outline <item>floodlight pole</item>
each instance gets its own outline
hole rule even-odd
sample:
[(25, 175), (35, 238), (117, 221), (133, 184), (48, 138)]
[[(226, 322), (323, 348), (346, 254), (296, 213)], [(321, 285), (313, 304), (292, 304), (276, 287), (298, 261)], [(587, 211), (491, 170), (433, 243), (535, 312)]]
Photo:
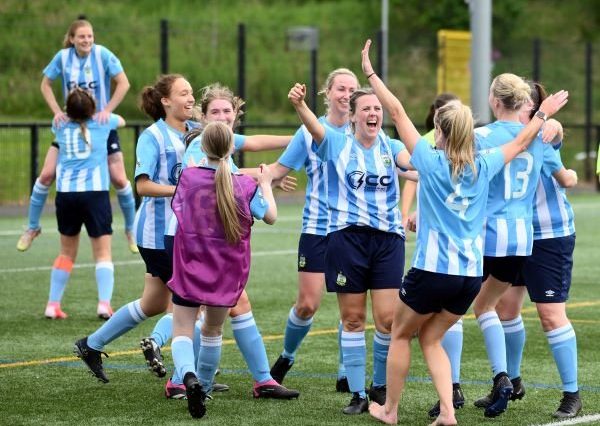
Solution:
[(491, 0), (464, 0), (469, 4), (472, 51), (470, 64), (471, 72), (471, 106), (478, 124), (490, 123), (490, 111), (488, 103), (488, 97), (492, 66), (491, 61), (491, 55), (492, 5)]

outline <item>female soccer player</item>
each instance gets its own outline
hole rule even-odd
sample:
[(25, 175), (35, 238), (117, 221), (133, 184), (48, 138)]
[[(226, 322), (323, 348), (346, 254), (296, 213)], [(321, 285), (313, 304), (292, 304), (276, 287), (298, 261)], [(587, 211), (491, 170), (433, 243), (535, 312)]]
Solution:
[[(230, 310), (234, 338), (250, 370), (254, 380), (253, 395), (257, 398), (271, 398), (286, 399), (298, 397), (298, 391), (289, 390), (282, 386), (273, 386), (264, 343), (254, 319), (247, 293), (244, 289), (235, 307)], [(214, 122), (222, 122), (233, 129), (242, 113), (240, 109), (244, 102), (233, 94), (232, 90), (217, 83), (203, 88), (199, 105), (202, 125)], [(172, 316), (168, 314), (157, 323), (151, 337), (142, 339), (141, 346), (150, 369), (160, 377), (166, 373), (159, 348), (170, 338), (172, 331)], [(289, 144), (290, 136), (255, 135), (249, 136), (234, 134), (234, 149), (257, 151), (281, 148)], [(205, 165), (208, 159), (201, 145), (201, 128), (197, 128), (185, 136), (189, 145), (183, 158), (182, 168)], [(184, 396), (183, 378), (175, 374), (166, 382), (165, 395), (169, 398), (178, 398)], [(172, 251), (172, 246), (178, 219), (173, 215), (165, 234), (165, 245), (168, 252)], [(257, 169), (241, 169), (242, 173), (256, 176)], [(287, 188), (289, 177), (279, 179), (283, 188)], [(239, 171), (230, 156), (230, 167), (235, 171)], [(214, 386), (213, 391), (222, 390), (222, 388)]]
[[(207, 159), (205, 166), (186, 168), (183, 172), (173, 200), (173, 209), (178, 221), (178, 227), (175, 237), (173, 255), (173, 276), (168, 286), (173, 292), (173, 336), (172, 350), (176, 371), (185, 384), (189, 411), (192, 417), (199, 418), (205, 415), (204, 399), (211, 389), (214, 376), (220, 359), (222, 342), (222, 328), (230, 307), (235, 306), (247, 282), (250, 268), (250, 230), (254, 217), (272, 225), (276, 221), (277, 211), (271, 188), (271, 177), (266, 166), (261, 166), (257, 184), (250, 176), (232, 175), (229, 159), (233, 151), (233, 132), (227, 124), (214, 122), (207, 125), (202, 133), (202, 147)], [(194, 326), (200, 304), (206, 307), (196, 371), (196, 364), (193, 346)], [(279, 386), (272, 378), (270, 386)]]
[(136, 215), (135, 226), (138, 249), (146, 265), (145, 281), (142, 297), (120, 308), (110, 320), (92, 334), (75, 342), (74, 353), (85, 362), (95, 377), (105, 383), (109, 381), (104, 372), (100, 355), (104, 346), (138, 325), (141, 321), (165, 311), (169, 302), (170, 292), (166, 285), (172, 274), (171, 258), (166, 252), (164, 244), (164, 229), (172, 214), (170, 199), (174, 193), (181, 166), (181, 161), (185, 147), (183, 140), (184, 134), (197, 125), (191, 121), (195, 101), (191, 84), (180, 74), (170, 74), (159, 77), (155, 84), (144, 88), (141, 95), (141, 109), (156, 121), (139, 136), (137, 147), (136, 172), (136, 188), (139, 195), (143, 197), (142, 203)]
[[(53, 124), (58, 125), (67, 121), (68, 117), (59, 105), (52, 90), (52, 82), (60, 76), (65, 99), (70, 90), (77, 87), (87, 90), (93, 95), (96, 103), (97, 122), (106, 123), (111, 114), (122, 101), (130, 86), (128, 79), (118, 58), (105, 47), (94, 43), (94, 34), (92, 26), (88, 21), (81, 19), (73, 22), (65, 35), (62, 50), (58, 52), (43, 71), (41, 90), (44, 98), (54, 115)], [(108, 164), (111, 182), (116, 188), (120, 206), (125, 218), (125, 231), (130, 250), (137, 254), (137, 248), (133, 239), (132, 229), (135, 212), (135, 205), (132, 189), (126, 174), (117, 132), (113, 129), (105, 142), (108, 152)], [(29, 221), (28, 228), (20, 238), (16, 248), (21, 251), (27, 250), (33, 241), (41, 232), (39, 221), (48, 193), (48, 189), (55, 177), (56, 162), (58, 154), (56, 146), (51, 146), (47, 153), (42, 170), (32, 190), (28, 215)], [(116, 85), (111, 97), (111, 81)], [(98, 312), (105, 316), (108, 312)]]
[[(312, 326), (314, 315), (319, 307), (325, 286), (325, 243), (327, 231), (328, 215), (326, 196), (326, 175), (323, 163), (319, 158), (313, 145), (312, 136), (303, 125), (298, 130), (288, 146), (277, 162), (269, 166), (275, 179), (288, 174), (292, 169), (297, 170), (304, 166), (307, 176), (307, 182), (305, 204), (303, 212), (303, 222), (298, 251), (298, 293), (296, 301), (289, 314), (284, 333), (283, 351), (271, 369), (271, 374), (275, 380), (281, 383), (294, 362), (297, 350)], [(349, 98), (358, 87), (358, 79), (351, 70), (340, 68), (329, 73), (322, 91), (327, 109), (326, 115), (319, 118), (319, 123), (341, 133), (345, 132), (349, 125)], [(348, 393), (348, 384), (340, 349), (338, 374), (336, 390)], [(338, 343), (342, 330), (340, 322), (338, 337)], [(377, 333), (373, 345), (378, 346)], [(384, 385), (375, 381), (374, 386)]]
[(379, 336), (374, 355), (375, 362), (379, 363), (374, 380), (381, 384), (376, 393), (376, 398), (381, 399), (385, 394), (385, 362), (388, 350), (393, 310), (397, 302), (395, 295), (401, 283), (404, 260), (404, 232), (398, 207), (399, 197), (398, 179), (395, 167), (408, 168), (408, 154), (400, 142), (389, 138), (381, 131), (383, 114), (380, 102), (372, 91), (361, 89), (354, 91), (349, 100), (350, 130), (343, 134), (322, 124), (304, 103), (306, 87), (297, 83), (290, 90), (288, 97), (318, 148), (318, 155), (328, 173), (328, 203), (329, 213), (327, 243), (325, 254), (325, 279), (328, 292), (336, 292), (343, 326), (341, 345), (349, 388), (353, 394), (350, 404), (342, 410), (346, 414), (358, 414), (368, 411), (368, 401), (364, 384), (366, 361), (365, 326), (367, 291), (371, 294), (373, 319)]
[[(520, 313), (524, 297), (525, 285), (530, 296), (530, 300), (535, 303), (539, 316), (562, 381), (563, 397), (553, 417), (562, 418), (574, 417), (581, 411), (582, 405), (578, 390), (577, 373), (577, 348), (575, 332), (566, 314), (566, 303), (571, 283), (575, 237), (574, 215), (563, 188), (574, 186), (577, 182), (577, 176), (575, 171), (570, 170), (556, 178), (543, 167), (536, 191), (533, 213), (533, 244), (532, 255), (527, 258), (520, 277), (503, 295), (496, 308), (503, 327), (507, 361), (507, 373), (513, 385), (511, 400), (520, 399), (526, 394), (520, 378), (520, 368), (525, 340), (525, 331)], [(532, 104), (520, 109), (520, 121), (526, 124), (532, 119), (533, 115), (547, 95), (543, 86), (535, 82), (529, 82), (531, 89)], [(552, 142), (557, 151), (562, 143), (562, 126), (554, 120), (544, 125), (544, 139)], [(475, 401), (476, 406), (486, 408), (492, 402), (493, 394)]]
[(96, 263), (96, 277), (99, 303), (98, 312), (109, 312), (114, 283), (114, 269), (111, 256), (112, 213), (109, 198), (107, 156), (105, 141), (110, 131), (126, 124), (122, 118), (112, 113), (104, 124), (92, 119), (95, 112), (95, 102), (91, 95), (83, 89), (74, 88), (67, 97), (66, 108), (67, 122), (53, 126), (52, 130), (59, 146), (56, 212), (61, 244), (60, 253), (54, 262), (51, 274), (49, 299), (45, 311), (45, 317), (52, 319), (67, 319), (67, 314), (62, 311), (60, 303), (72, 269), (77, 256), (81, 226), (85, 225), (92, 244), (93, 255)]
[[(495, 417), (505, 411), (514, 388), (507, 374), (506, 348), (503, 328), (495, 309), (502, 295), (517, 279), (527, 257), (531, 254), (533, 242), (532, 216), (535, 192), (542, 168), (559, 179), (568, 179), (571, 175), (562, 165), (560, 159), (551, 145), (545, 144), (539, 139), (512, 161), (491, 181), (487, 205), (484, 250), (484, 280), (481, 290), (474, 303), (474, 312), (483, 334), (486, 348), (494, 376), (493, 397), (485, 412), (486, 417)], [(506, 73), (496, 77), (491, 84), (489, 102), (497, 121), (476, 130), (476, 140), (479, 151), (499, 146), (511, 140), (523, 127), (519, 120), (519, 113), (522, 107), (530, 102), (531, 87), (518, 76)], [(543, 121), (548, 118), (541, 113), (536, 112)]]
[[(392, 339), (388, 359), (388, 390), (385, 406), (373, 402), (369, 409), (374, 417), (388, 424), (396, 424), (398, 404), (410, 362), (410, 341), (418, 329), (421, 347), (440, 400), (440, 414), (434, 424), (452, 425), (456, 423), (452, 401), (452, 390), (449, 361), (441, 345), (442, 336), (466, 311), (479, 290), (483, 268), (481, 229), (484, 223), (489, 181), (533, 140), (544, 120), (537, 118), (513, 141), (500, 149), (496, 148), (476, 156), (475, 150), (472, 113), (469, 108), (454, 100), (438, 110), (434, 119), (436, 146), (435, 150), (419, 135), (400, 102), (386, 87), (374, 72), (369, 59), (370, 39), (362, 51), (363, 70), (384, 107), (388, 110), (401, 138), (412, 155), (411, 162), (419, 173), (417, 244), (412, 267), (406, 276), (400, 290), (400, 302), (396, 307), (392, 329)], [(569, 93), (561, 92), (546, 101), (539, 110), (550, 116), (565, 104)]]

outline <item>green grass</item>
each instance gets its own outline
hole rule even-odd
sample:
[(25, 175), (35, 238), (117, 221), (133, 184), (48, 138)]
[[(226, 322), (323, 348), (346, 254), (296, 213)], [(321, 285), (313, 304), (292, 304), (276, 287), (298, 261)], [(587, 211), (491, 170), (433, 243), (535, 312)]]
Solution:
[[(59, 249), (54, 216), (43, 217), (43, 233), (27, 253), (18, 253), (14, 248), (24, 217), (0, 217), (0, 371), (2, 424), (93, 424), (112, 425), (135, 424), (192, 424), (183, 401), (166, 401), (162, 394), (164, 382), (148, 373), (137, 345), (140, 338), (150, 333), (155, 321), (151, 319), (106, 347), (110, 356), (104, 363), (111, 382), (103, 385), (91, 378), (81, 362), (71, 355), (74, 340), (94, 331), (101, 324), (95, 316), (96, 293), (88, 239), (82, 237), (80, 255), (64, 297), (63, 308), (71, 316), (65, 321), (43, 320), (43, 310), (47, 297), (50, 267)], [(213, 425), (270, 425), (274, 424), (309, 425), (376, 424), (368, 416), (346, 417), (340, 411), (349, 397), (334, 392), (334, 380), (337, 363), (337, 305), (334, 295), (325, 295), (311, 332), (301, 346), (296, 364), (284, 383), (302, 392), (299, 401), (256, 401), (250, 396), (251, 378), (226, 326), (220, 381), (231, 386), (230, 392), (215, 395), (202, 422)], [(462, 378), (468, 406), (456, 413), (461, 425), (493, 424), (527, 425), (547, 423), (560, 398), (560, 381), (544, 336), (531, 304), (527, 303), (523, 315), (528, 333), (522, 369), (527, 395), (524, 400), (511, 404), (507, 413), (495, 420), (484, 420), (482, 412), (471, 405), (472, 401), (489, 391), (490, 372), (481, 334), (472, 316), (466, 318)], [(282, 334), (287, 314), (296, 294), (295, 252), (300, 226), (301, 205), (281, 203), (279, 221), (273, 228), (257, 223), (253, 236), (253, 263), (248, 289), (256, 320), (264, 338), (269, 357), (272, 363), (282, 349)], [(600, 207), (600, 199), (592, 196), (573, 197), (578, 232), (569, 314), (577, 333), (579, 348), (579, 376), (585, 415), (600, 412), (600, 357), (600, 328), (597, 314), (600, 303), (598, 248), (597, 212)], [(437, 399), (418, 346), (414, 344), (410, 375), (398, 415), (403, 424), (427, 424), (426, 412)], [(139, 257), (128, 253), (122, 234), (122, 222), (117, 222), (113, 247), (116, 283), (112, 306), (118, 307), (141, 296), (144, 269)], [(414, 238), (412, 234), (407, 245), (408, 260), (414, 247)], [(369, 342), (367, 374), (371, 372), (371, 346)], [(172, 358), (168, 349), (164, 353), (169, 364)], [(373, 330), (370, 326), (367, 339), (371, 341)]]

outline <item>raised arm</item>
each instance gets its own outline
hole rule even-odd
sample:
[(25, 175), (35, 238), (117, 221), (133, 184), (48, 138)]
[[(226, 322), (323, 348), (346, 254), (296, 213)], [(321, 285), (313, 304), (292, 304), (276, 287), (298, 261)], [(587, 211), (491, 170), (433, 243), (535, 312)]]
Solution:
[[(538, 117), (537, 112), (524, 129), (519, 133), (515, 139), (501, 147), (504, 155), (505, 163), (509, 163), (516, 156), (527, 148), (537, 135), (545, 120)], [(538, 110), (548, 118), (560, 110), (568, 101), (568, 91), (561, 90), (555, 94), (549, 96), (543, 101)]]
[(318, 120), (314, 113), (309, 109), (304, 100), (306, 93), (306, 87), (304, 84), (296, 83), (290, 90), (288, 94), (288, 98), (296, 110), (296, 112), (307, 129), (312, 136), (314, 141), (319, 145), (323, 140), (325, 136), (325, 128)]
[(266, 135), (252, 135), (246, 137), (243, 147), (241, 149), (244, 151), (254, 152), (261, 151), (274, 150), (284, 148), (288, 145), (292, 138), (292, 136)]
[(265, 200), (268, 204), (268, 208), (263, 218), (264, 222), (271, 225), (274, 224), (277, 218), (277, 206), (273, 194), (271, 186), (272, 178), (269, 167), (265, 164), (261, 164), (258, 169), (259, 170), (257, 180), (262, 193)]
[(362, 51), (362, 69), (376, 95), (383, 106), (388, 111), (402, 141), (411, 155), (416, 144), (420, 137), (419, 133), (412, 122), (407, 115), (399, 99), (395, 97), (373, 70), (369, 57), (369, 51), (372, 40), (368, 39)]

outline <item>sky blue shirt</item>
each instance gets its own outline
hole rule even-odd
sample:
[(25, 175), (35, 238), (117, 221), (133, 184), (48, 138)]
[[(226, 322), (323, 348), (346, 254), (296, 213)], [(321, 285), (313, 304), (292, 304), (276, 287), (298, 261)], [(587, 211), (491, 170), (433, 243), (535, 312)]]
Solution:
[(404, 237), (404, 230), (401, 223), (401, 214), (398, 206), (400, 195), (395, 159), (398, 153), (405, 149), (404, 145), (398, 140), (391, 139), (382, 132), (379, 133), (373, 146), (367, 149), (357, 141), (352, 133), (348, 130), (344, 134), (325, 126), (325, 136), (318, 149), (318, 157), (327, 164), (327, 195), (329, 211), (328, 226), (328, 233), (340, 230), (352, 225), (366, 226), (386, 232), (396, 233)]
[[(563, 237), (575, 234), (574, 214), (573, 210), (567, 198), (565, 189), (561, 187), (552, 175), (551, 170), (544, 165), (542, 168), (541, 176), (536, 191), (534, 208), (533, 213), (534, 240)], [(557, 148), (556, 152), (560, 157), (560, 153)]]
[[(324, 162), (317, 155), (318, 146), (314, 142), (312, 136), (304, 125), (299, 128), (278, 160), (281, 165), (297, 171), (304, 166), (307, 176), (307, 181), (305, 202), (303, 213), (302, 233), (325, 236), (327, 232), (328, 211), (327, 202), (327, 169)], [(333, 125), (327, 121), (325, 116), (321, 116), (318, 121), (323, 125), (342, 134), (347, 130), (348, 124), (338, 127)]]
[[(181, 163), (185, 147), (183, 140), (184, 134), (171, 127), (164, 120), (160, 119), (146, 129), (139, 137), (136, 149), (136, 161), (135, 178), (142, 175), (147, 175), (153, 182), (164, 185), (176, 185), (181, 171)], [(165, 227), (173, 214), (171, 207), (171, 197), (143, 197), (142, 202), (136, 214), (134, 225), (137, 244), (141, 247), (151, 249), (164, 249), (164, 239)], [(187, 121), (188, 130), (197, 126), (195, 122)]]
[(102, 111), (110, 100), (111, 92), (111, 78), (124, 71), (120, 61), (110, 50), (103, 46), (94, 44), (89, 55), (85, 57), (79, 57), (74, 47), (63, 49), (58, 52), (44, 69), (43, 74), (51, 80), (61, 77), (64, 100), (73, 88), (78, 87), (85, 89), (93, 95), (96, 102), (96, 111)]
[(417, 240), (413, 261), (413, 267), (427, 271), (452, 275), (477, 277), (483, 275), (483, 241), (482, 237), (490, 180), (504, 167), (504, 156), (501, 150), (497, 148), (490, 149), (483, 155), (477, 155), (474, 160), (477, 173), (475, 177), (470, 166), (466, 166), (464, 173), (455, 180), (452, 177), (451, 166), (444, 151), (433, 148), (426, 139), (420, 138), (412, 154), (411, 162), (419, 173), (418, 193)]
[[(515, 157), (511, 162), (504, 166), (503, 171), (497, 174), (490, 184), (487, 206), (487, 218), (485, 231), (484, 250), (486, 256), (496, 257), (517, 256), (527, 256), (531, 254), (533, 241), (533, 229), (532, 222), (534, 198), (535, 192), (540, 176), (542, 165), (552, 172), (563, 168), (560, 159), (551, 145), (543, 143), (539, 134), (528, 148)], [(513, 140), (524, 127), (521, 123), (504, 121), (497, 121), (475, 130), (477, 147), (480, 151), (500, 146)]]
[(85, 124), (87, 136), (87, 142), (82, 134), (80, 124), (72, 121), (62, 124), (58, 128), (53, 125), (52, 131), (55, 135), (55, 141), (59, 144), (57, 167), (56, 171), (57, 175), (56, 184), (57, 192), (109, 191), (109, 176), (107, 162), (107, 148), (106, 143), (110, 131), (117, 128), (119, 120), (117, 115), (111, 114), (108, 123), (101, 124), (94, 120), (88, 120)]

